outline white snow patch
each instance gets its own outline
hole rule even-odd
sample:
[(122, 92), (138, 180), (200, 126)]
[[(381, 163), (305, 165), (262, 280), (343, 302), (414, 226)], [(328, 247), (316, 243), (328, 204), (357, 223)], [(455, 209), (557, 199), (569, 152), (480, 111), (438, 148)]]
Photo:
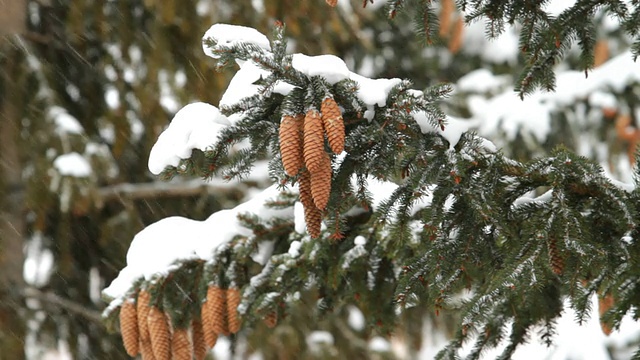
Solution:
[(58, 134), (66, 133), (75, 134), (83, 134), (83, 128), (77, 119), (68, 113), (66, 109), (58, 106), (53, 106), (49, 109), (48, 114), (49, 118), (51, 118), (56, 126), (55, 132)]
[(487, 69), (481, 68), (468, 73), (459, 79), (457, 83), (456, 89), (460, 91), (469, 92), (485, 93), (499, 90), (511, 81), (508, 76), (496, 76)]
[(176, 114), (168, 128), (161, 134), (151, 150), (148, 163), (149, 169), (153, 174), (160, 174), (166, 166), (177, 166), (181, 159), (189, 158), (193, 149), (205, 150), (216, 142), (219, 132), (226, 126), (230, 125), (229, 120), (214, 106), (201, 102), (197, 102), (185, 106)]
[(265, 206), (266, 202), (277, 197), (279, 193), (277, 184), (272, 186), (255, 195), (248, 201), (239, 205), (232, 209), (218, 211), (202, 222), (176, 216), (163, 219), (146, 227), (134, 237), (127, 254), (127, 265), (113, 282), (102, 293), (110, 298), (117, 299), (123, 297), (137, 279), (143, 277), (147, 280), (167, 274), (174, 263), (181, 260), (198, 259), (208, 260), (217, 247), (229, 241), (237, 235), (246, 236), (251, 236), (252, 231), (242, 226), (237, 216), (244, 213), (252, 213), (264, 220), (275, 218), (288, 219), (293, 217), (293, 208), (275, 209)]
[(54, 256), (52, 252), (43, 246), (43, 235), (37, 231), (26, 244), (25, 257), (23, 268), (23, 277), (26, 283), (32, 286), (41, 287), (47, 285), (54, 269)]
[(215, 24), (208, 29), (203, 37), (203, 50), (205, 54), (215, 59), (219, 58), (206, 43), (209, 39), (213, 40), (214, 44), (213, 48), (216, 49), (220, 47), (232, 47), (241, 43), (246, 43), (253, 44), (265, 50), (270, 50), (270, 43), (266, 36), (253, 28), (235, 25), (223, 24)]
[(329, 84), (334, 84), (349, 77), (351, 73), (343, 60), (333, 55), (308, 56), (303, 54), (294, 54), (292, 60), (292, 66), (299, 71), (310, 77), (315, 76), (323, 76)]
[(376, 352), (390, 352), (391, 350), (391, 345), (388, 340), (387, 340), (382, 337), (378, 336), (376, 336), (369, 341), (369, 349)]
[(361, 310), (355, 306), (351, 305), (347, 307), (348, 312), (348, 316), (347, 321), (351, 328), (357, 331), (362, 331), (365, 327), (366, 321), (364, 316)]
[(60, 175), (64, 176), (81, 177), (88, 177), (92, 174), (92, 170), (90, 165), (88, 161), (81, 155), (75, 152), (70, 152), (72, 153), (64, 154), (59, 156), (54, 160), (53, 165)]

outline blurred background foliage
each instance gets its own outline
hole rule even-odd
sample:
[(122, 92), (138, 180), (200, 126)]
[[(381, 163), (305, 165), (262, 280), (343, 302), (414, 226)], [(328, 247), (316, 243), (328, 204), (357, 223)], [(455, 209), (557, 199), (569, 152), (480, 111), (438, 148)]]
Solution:
[[(286, 24), (291, 52), (336, 55), (344, 59), (352, 70), (369, 77), (397, 77), (411, 79), (418, 89), (440, 82), (456, 82), (472, 70), (484, 68), (506, 80), (500, 85), (480, 94), (458, 91), (444, 106), (448, 113), (465, 118), (473, 116), (468, 103), (472, 96), (490, 98), (510, 86), (522, 63), (517, 51), (508, 57), (487, 56), (482, 23), (465, 28), (452, 0), (439, 1), (440, 33), (434, 44), (427, 46), (403, 13), (390, 22), (381, 1), (340, 0), (337, 8), (328, 7), (323, 0), (125, 0), (15, 0), (0, 4), (0, 298), (0, 354), (10, 354), (10, 359), (40, 359), (53, 354), (69, 354), (77, 359), (125, 359), (119, 336), (107, 333), (99, 316), (105, 305), (99, 291), (114, 278), (125, 263), (126, 251), (133, 236), (147, 225), (172, 214), (202, 220), (218, 209), (231, 207), (244, 198), (252, 187), (264, 187), (269, 180), (259, 174), (238, 185), (214, 181), (206, 186), (196, 179), (176, 179), (165, 183), (150, 174), (146, 166), (151, 146), (179, 108), (195, 100), (217, 104), (233, 72), (215, 73), (212, 61), (202, 53), (201, 37), (212, 24), (222, 22), (253, 27), (268, 35), (276, 20)], [(597, 159), (622, 179), (629, 174), (628, 158), (639, 137), (636, 132), (637, 83), (621, 89), (606, 92), (616, 100), (604, 106), (585, 99), (550, 110), (552, 129), (544, 138), (533, 137), (526, 127), (510, 133), (470, 121), (481, 133), (495, 141), (509, 155), (524, 160), (562, 144)], [(329, 316), (324, 324), (309, 324), (307, 315), (316, 305), (310, 300), (309, 307), (294, 313), (273, 331), (262, 326), (253, 330), (246, 353), (259, 348), (266, 358), (295, 358), (301, 355), (332, 359), (337, 354), (365, 358), (367, 332), (348, 328), (349, 309)], [(617, 28), (605, 26), (606, 18), (600, 18), (602, 29), (596, 56), (596, 66), (627, 49), (628, 41)], [(422, 346), (424, 327), (418, 322), (397, 331), (398, 341), (414, 351)], [(306, 345), (304, 334), (319, 328), (329, 329), (337, 340), (317, 350)], [(559, 69), (571, 69), (578, 61), (570, 55)], [(446, 331), (446, 318), (438, 317), (438, 331)], [(376, 351), (378, 358), (393, 358), (391, 351)], [(417, 316), (429, 310), (415, 309)]]

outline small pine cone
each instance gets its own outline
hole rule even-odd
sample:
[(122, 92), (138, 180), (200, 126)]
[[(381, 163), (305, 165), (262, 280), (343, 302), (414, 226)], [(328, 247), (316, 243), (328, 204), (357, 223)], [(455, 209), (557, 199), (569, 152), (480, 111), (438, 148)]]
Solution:
[(331, 162), (328, 154), (324, 153), (321, 167), (315, 172), (311, 173), (310, 177), (311, 191), (312, 196), (315, 206), (320, 210), (324, 210), (328, 202), (331, 189), (331, 183), (332, 171)]
[(337, 5), (337, 1), (339, 0), (325, 0), (328, 5), (332, 7), (335, 7)]
[(299, 178), (299, 183), (300, 201), (302, 202), (304, 209), (304, 213), (307, 230), (313, 239), (320, 236), (322, 216), (322, 211), (315, 206), (313, 199), (311, 189), (311, 181), (309, 171), (304, 171)]
[(557, 246), (557, 239), (550, 237), (548, 243), (548, 250), (550, 262), (551, 267), (553, 272), (558, 275), (562, 275), (564, 268), (564, 261)]
[(171, 339), (171, 346), (172, 360), (192, 360), (193, 350), (193, 346), (187, 329), (174, 329)]
[(149, 312), (148, 321), (149, 331), (151, 340), (151, 344), (155, 358), (159, 360), (171, 360), (171, 335), (167, 318), (163, 312), (156, 307), (152, 307)]
[(192, 334), (193, 350), (194, 354), (193, 356), (195, 360), (204, 360), (208, 349), (204, 337), (203, 327), (201, 322), (197, 320), (192, 320)]
[(136, 310), (136, 306), (131, 300), (126, 300), (121, 307), (119, 316), (121, 333), (125, 349), (128, 355), (134, 357), (138, 355), (139, 351), (139, 337), (137, 315)]
[(277, 324), (278, 317), (276, 312), (275, 311), (270, 313), (264, 318), (264, 321), (265, 325), (269, 328), (274, 328)]
[(448, 48), (451, 53), (455, 54), (459, 51), (461, 47), (463, 42), (464, 28), (464, 22), (462, 17), (458, 16), (454, 25), (452, 32), (451, 37), (449, 41)]
[(324, 147), (324, 135), (323, 124), (319, 113), (317, 110), (311, 109), (306, 114), (304, 121), (304, 135), (303, 148), (304, 162), (307, 168), (311, 172), (316, 171), (321, 165), (322, 158), (325, 152)]
[(233, 334), (237, 333), (240, 329), (240, 321), (237, 309), (240, 303), (241, 298), (241, 294), (238, 288), (231, 288), (227, 290), (226, 298), (228, 321), (228, 326), (229, 332)]
[(303, 115), (298, 115), (295, 117), (288, 115), (282, 116), (279, 133), (280, 148), (283, 166), (288, 176), (296, 176), (304, 165), (303, 150), (303, 137), (302, 135)]
[(215, 334), (220, 335), (218, 334), (228, 335), (226, 320), (227, 316), (226, 303), (226, 291), (216, 286), (210, 286), (208, 290), (207, 299), (208, 303), (210, 300), (211, 311), (211, 315), (209, 319), (211, 322), (211, 328)]
[(326, 132), (329, 145), (334, 154), (339, 154), (344, 151), (345, 139), (345, 128), (343, 118), (337, 103), (333, 98), (329, 97), (324, 99), (321, 105), (322, 121)]
[(596, 43), (594, 49), (594, 65), (593, 63), (594, 68), (599, 66), (601, 65), (608, 60), (609, 56), (609, 49), (608, 42), (605, 40), (600, 39)]
[(147, 319), (150, 311), (149, 303), (151, 299), (149, 292), (142, 290), (138, 293), (137, 304), (137, 319), (138, 323), (139, 335), (141, 341), (149, 340), (150, 338), (148, 327)]
[(217, 318), (215, 302), (218, 296), (217, 292), (220, 288), (213, 286), (208, 286), (206, 299), (202, 306), (201, 313), (203, 333), (204, 333), (204, 340), (207, 347), (212, 348), (216, 344), (219, 333), (219, 329), (215, 326), (219, 321)]
[(613, 329), (606, 323), (602, 321), (603, 315), (613, 307), (616, 302), (611, 294), (607, 294), (603, 296), (598, 296), (598, 300), (600, 320), (601, 329), (606, 336), (610, 335)]

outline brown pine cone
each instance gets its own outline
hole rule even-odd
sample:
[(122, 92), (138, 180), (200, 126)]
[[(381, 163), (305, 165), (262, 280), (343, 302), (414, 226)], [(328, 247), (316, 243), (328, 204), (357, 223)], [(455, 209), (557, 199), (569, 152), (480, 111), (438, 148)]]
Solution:
[(187, 329), (174, 329), (171, 339), (171, 346), (172, 360), (192, 360), (193, 350), (193, 346)]
[(197, 320), (192, 320), (192, 329), (193, 351), (194, 352), (193, 356), (195, 360), (204, 360), (208, 349), (204, 337), (203, 327), (201, 322)]
[(217, 292), (220, 288), (213, 286), (209, 286), (207, 292), (206, 299), (202, 306), (201, 312), (203, 333), (204, 333), (204, 340), (207, 347), (212, 348), (216, 344), (219, 333), (219, 329), (215, 325), (220, 321), (215, 317), (218, 316), (215, 311), (216, 307), (215, 302), (217, 298)]
[(150, 335), (148, 325), (148, 319), (150, 308), (149, 304), (151, 297), (149, 293), (145, 290), (141, 290), (138, 295), (137, 302), (137, 315), (139, 338), (139, 349), (143, 360), (155, 360), (151, 344)]
[(124, 301), (121, 307), (119, 316), (121, 333), (125, 349), (128, 355), (134, 357), (138, 355), (139, 351), (139, 337), (136, 305), (128, 299)]
[(554, 237), (548, 238), (548, 250), (550, 262), (551, 267), (553, 272), (558, 275), (562, 275), (564, 268), (564, 260), (557, 245), (557, 241)]
[(303, 151), (303, 138), (302, 133), (304, 116), (302, 114), (294, 116), (284, 115), (282, 118), (279, 132), (280, 148), (283, 165), (286, 173), (290, 176), (296, 176), (304, 164)]
[(167, 318), (163, 312), (156, 307), (151, 307), (148, 318), (148, 323), (149, 331), (154, 357), (159, 360), (171, 360), (171, 335)]
[(308, 170), (313, 173), (315, 171), (321, 166), (322, 157), (325, 152), (324, 147), (324, 135), (323, 124), (319, 112), (314, 109), (310, 109), (306, 114), (304, 121), (304, 133), (303, 148), (304, 162)]
[(264, 318), (264, 322), (267, 327), (272, 328), (276, 326), (277, 324), (277, 318), (278, 320), (277, 311), (276, 313), (275, 311), (270, 313)]
[(300, 201), (302, 202), (304, 209), (304, 213), (307, 230), (312, 238), (316, 238), (319, 237), (321, 229), (322, 214), (321, 210), (317, 208), (313, 200), (311, 189), (311, 181), (309, 171), (303, 171), (299, 178), (299, 183)]
[(210, 318), (213, 331), (217, 334), (229, 335), (227, 323), (226, 294), (226, 290), (212, 285), (209, 289), (207, 297), (207, 301), (211, 301), (212, 310), (212, 314)]
[(315, 206), (320, 210), (324, 210), (328, 202), (331, 189), (331, 181), (332, 171), (331, 162), (328, 154), (324, 153), (321, 167), (315, 172), (311, 173), (310, 177), (311, 191), (312, 196)]
[(326, 132), (329, 145), (334, 154), (339, 154), (344, 151), (345, 139), (345, 128), (343, 119), (338, 105), (334, 99), (330, 97), (326, 97), (323, 101), (321, 105), (322, 121)]
[(598, 301), (600, 321), (601, 328), (604, 334), (608, 336), (613, 330), (608, 324), (602, 321), (603, 315), (612, 308), (615, 304), (615, 300), (611, 294), (607, 294), (603, 296), (598, 296)]
[(240, 320), (238, 314), (237, 309), (240, 303), (241, 298), (241, 294), (238, 288), (229, 288), (226, 293), (228, 322), (228, 326), (229, 332), (233, 334), (237, 333), (240, 329)]

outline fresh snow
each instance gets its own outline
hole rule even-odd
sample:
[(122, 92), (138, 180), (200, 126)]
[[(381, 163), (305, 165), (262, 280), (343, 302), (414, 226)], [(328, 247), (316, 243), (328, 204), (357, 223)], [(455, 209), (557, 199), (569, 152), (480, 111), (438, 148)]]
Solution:
[(74, 117), (68, 113), (66, 109), (58, 106), (53, 106), (49, 109), (48, 114), (49, 118), (52, 119), (56, 127), (54, 131), (58, 134), (68, 133), (71, 134), (83, 134), (83, 128), (79, 121)]
[(196, 259), (209, 260), (217, 247), (228, 242), (236, 235), (250, 236), (252, 231), (242, 226), (238, 218), (239, 214), (249, 213), (254, 214), (264, 220), (275, 218), (287, 219), (293, 217), (293, 209), (289, 208), (281, 209), (268, 208), (265, 203), (270, 200), (275, 200), (280, 192), (277, 185), (273, 185), (254, 196), (249, 200), (233, 208), (216, 212), (204, 221), (198, 221), (176, 216), (163, 219), (146, 227), (135, 236), (131, 244), (126, 257), (127, 265), (109, 287), (104, 290), (103, 294), (113, 299), (120, 300), (132, 286), (134, 282), (141, 278), (151, 280), (158, 276), (167, 275), (177, 261)]
[(333, 55), (308, 56), (303, 54), (294, 54), (292, 60), (292, 65), (294, 68), (310, 77), (315, 76), (320, 76), (324, 77), (326, 81), (333, 85), (334, 84), (349, 77), (351, 73), (343, 60)]
[(149, 169), (153, 174), (159, 174), (168, 166), (177, 166), (181, 159), (186, 159), (190, 157), (193, 149), (205, 150), (214, 144), (220, 131), (230, 124), (229, 120), (214, 106), (201, 102), (197, 102), (186, 106), (176, 113), (168, 128), (161, 134), (151, 150), (148, 163)]
[(271, 48), (268, 38), (263, 34), (253, 28), (235, 25), (217, 23), (210, 27), (203, 37), (203, 49), (206, 55), (217, 59), (219, 55), (215, 55), (210, 47), (206, 43), (207, 40), (213, 40), (215, 44), (214, 48), (225, 47), (232, 47), (242, 43), (246, 43), (255, 45), (265, 50), (270, 50)]
[(60, 175), (64, 176), (81, 177), (89, 177), (92, 173), (91, 165), (89, 163), (83, 156), (75, 152), (70, 152), (72, 153), (64, 154), (59, 156), (54, 160), (53, 165)]

